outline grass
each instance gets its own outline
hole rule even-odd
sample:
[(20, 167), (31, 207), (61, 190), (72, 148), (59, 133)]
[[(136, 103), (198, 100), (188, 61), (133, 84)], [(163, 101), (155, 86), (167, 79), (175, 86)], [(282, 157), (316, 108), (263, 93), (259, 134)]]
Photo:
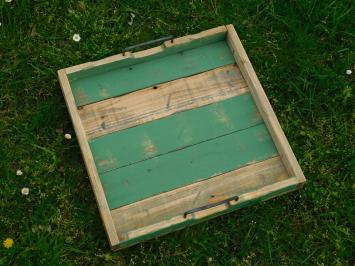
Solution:
[[(330, 0), (204, 1), (71, 1), (17, 0), (7, 3), (0, 0), (0, 184), (0, 241), (10, 237), (14, 239), (14, 246), (9, 249), (0, 246), (0, 265), (127, 265), (131, 264), (168, 265), (353, 265), (354, 261), (354, 133), (354, 74), (346, 76), (345, 71), (354, 68), (354, 2)], [(193, 227), (116, 252), (110, 251), (75, 137), (71, 142), (63, 138), (64, 133), (74, 133), (59, 86), (56, 74), (58, 69), (116, 54), (129, 45), (171, 34), (181, 36), (228, 23), (234, 24), (308, 180), (302, 190), (215, 219)], [(25, 186), (30, 188), (29, 196), (23, 197), (19, 191)], [(74, 33), (80, 33), (81, 40), (78, 44), (71, 40)], [(128, 25), (131, 11), (136, 15), (132, 26)], [(22, 169), (24, 175), (16, 176), (16, 169)]]

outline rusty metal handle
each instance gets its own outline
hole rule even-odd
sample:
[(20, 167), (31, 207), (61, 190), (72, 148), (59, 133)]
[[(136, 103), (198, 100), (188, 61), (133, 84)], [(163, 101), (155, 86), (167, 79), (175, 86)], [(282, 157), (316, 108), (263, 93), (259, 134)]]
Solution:
[(183, 216), (186, 218), (188, 214), (193, 214), (193, 213), (208, 209), (214, 207), (215, 207), (222, 204), (228, 204), (228, 208), (230, 206), (230, 202), (234, 200), (237, 201), (239, 200), (239, 197), (237, 196), (233, 196), (233, 197), (223, 200), (219, 202), (209, 204), (199, 207), (195, 208), (185, 212)]
[(122, 50), (123, 54), (126, 52), (135, 50), (142, 47), (154, 44), (160, 43), (165, 41), (170, 40), (173, 42), (173, 36), (165, 36), (167, 37), (163, 37), (153, 40), (152, 40), (138, 44), (127, 47)]

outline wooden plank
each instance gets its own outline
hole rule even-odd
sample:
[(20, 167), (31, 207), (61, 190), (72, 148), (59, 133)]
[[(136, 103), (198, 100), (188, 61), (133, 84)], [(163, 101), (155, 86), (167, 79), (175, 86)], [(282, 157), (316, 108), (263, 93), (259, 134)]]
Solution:
[(276, 146), (283, 161), (291, 176), (298, 177), (300, 184), (306, 181), (305, 177), (289, 144), (269, 101), (264, 91), (249, 59), (236, 32), (233, 25), (227, 25), (227, 41), (238, 65), (246, 81), (258, 108), (268, 128)]
[(58, 75), (63, 94), (71, 117), (76, 134), (81, 150), (85, 165), (90, 178), (90, 180), (98, 206), (98, 207), (111, 247), (118, 245), (119, 241), (115, 227), (112, 218), (105, 196), (97, 171), (89, 146), (83, 126), (80, 119), (70, 87), (65, 70), (59, 70)]
[(135, 127), (130, 128), (99, 137), (90, 141), (90, 145), (98, 172), (101, 173), (154, 157), (205, 141), (262, 123), (262, 120), (257, 110), (250, 93), (247, 93), (242, 95), (216, 103), (198, 108), (182, 112)]
[(273, 184), (264, 186), (258, 190), (240, 195), (238, 201), (232, 201), (229, 208), (224, 207), (220, 208), (215, 208), (216, 212), (211, 212), (207, 209), (208, 215), (199, 214), (200, 218), (193, 216), (188, 217), (188, 219), (184, 219), (183, 216), (176, 216), (168, 220), (162, 221), (158, 223), (132, 231), (128, 232), (126, 236), (122, 237), (120, 236), (121, 241), (119, 248), (127, 247), (154, 237), (160, 236), (183, 228), (187, 226), (194, 225), (219, 216), (239, 209), (244, 207), (253, 205), (259, 202), (268, 200), (276, 196), (279, 196), (299, 188), (299, 182), (297, 177), (291, 177), (287, 179)]
[(110, 209), (114, 209), (151, 196), (183, 186), (244, 166), (244, 165), (254, 163), (277, 155), (277, 151), (264, 124), (260, 124), (252, 127), (180, 150), (149, 159), (141, 162), (123, 167), (101, 174), (100, 177)]
[(149, 60), (144, 62), (113, 69), (109, 71), (105, 71), (79, 78), (72, 78), (70, 81), (72, 89), (77, 106), (81, 106), (113, 97), (118, 96), (151, 86), (165, 82), (196, 74), (229, 64), (233, 63), (234, 59), (225, 40), (192, 49), (183, 51), (155, 59)]
[[(96, 73), (96, 71), (106, 70), (110, 70), (116, 67), (122, 67), (136, 63), (138, 63), (161, 57), (163, 55), (179, 52), (185, 49), (191, 49), (216, 42), (224, 39), (227, 31), (226, 27), (224, 25), (193, 34), (180, 37), (173, 39), (173, 41), (165, 41), (162, 45), (148, 49), (136, 52), (128, 52), (115, 55), (99, 60), (93, 62), (89, 62), (66, 68), (66, 73), (73, 78), (78, 78)], [(100, 66), (105, 66), (101, 68), (96, 68)]]
[(232, 64), (224, 67), (219, 68), (203, 73), (189, 77), (165, 83), (158, 86), (157, 89), (149, 88), (131, 93), (123, 96), (105, 100), (97, 103), (84, 106), (79, 110), (79, 114), (82, 120), (88, 139), (90, 139), (116, 131), (131, 127), (157, 119), (165, 117), (178, 112), (198, 107), (236, 96), (247, 92), (247, 86), (238, 68)]
[[(123, 239), (128, 239), (126, 234), (137, 229), (154, 225), (159, 229), (159, 222), (163, 223), (175, 217), (183, 218), (183, 214), (187, 211), (215, 202), (217, 202), (236, 195), (238, 196), (258, 190), (264, 187), (288, 178), (287, 172), (281, 161), (279, 156), (216, 176), (212, 178), (195, 183), (136, 202), (111, 211), (118, 235)], [(199, 219), (206, 216), (206, 212), (200, 212), (193, 215), (188, 215), (188, 218), (192, 218)], [(213, 212), (217, 211), (214, 208)]]

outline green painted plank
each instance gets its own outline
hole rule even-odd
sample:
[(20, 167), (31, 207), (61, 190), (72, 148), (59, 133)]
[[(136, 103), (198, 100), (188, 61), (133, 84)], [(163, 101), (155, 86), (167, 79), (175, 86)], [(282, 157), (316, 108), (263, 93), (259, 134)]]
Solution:
[(172, 46), (164, 49), (160, 52), (148, 56), (136, 58), (128, 56), (126, 58), (94, 67), (89, 67), (73, 73), (70, 73), (68, 76), (70, 80), (74, 80), (98, 74), (104, 72), (110, 71), (118, 68), (130, 66), (141, 63), (153, 60), (169, 55), (196, 48), (206, 45), (214, 43), (220, 41), (225, 40), (226, 32), (221, 32), (202, 38), (194, 39), (188, 42), (181, 44)]
[(195, 145), (186, 148), (178, 151), (169, 153), (107, 172), (100, 175), (100, 177), (110, 209), (114, 209), (139, 200), (167, 191), (180, 187), (226, 172), (233, 170), (247, 164), (267, 159), (278, 154), (275, 146), (269, 133), (264, 124), (260, 124), (255, 126)]
[(270, 192), (270, 193), (255, 199), (247, 201), (234, 205), (227, 209), (210, 215), (202, 218), (203, 219), (188, 219), (181, 223), (175, 224), (166, 228), (155, 231), (132, 239), (124, 240), (120, 242), (117, 248), (120, 249), (125, 248), (150, 239), (170, 233), (175, 231), (180, 230), (186, 227), (198, 224), (217, 217), (231, 212), (246, 207), (258, 204), (258, 203), (272, 198), (279, 195), (293, 191), (299, 188), (299, 186), (293, 184), (282, 188), (279, 190)]
[(90, 141), (90, 147), (99, 173), (115, 169), (139, 161), (163, 154), (230, 133), (239, 130), (262, 123), (261, 118), (250, 93), (246, 93), (232, 98), (209, 105), (179, 113), (138, 126), (130, 128), (99, 137)]
[(124, 94), (144, 88), (176, 79), (192, 75), (236, 62), (226, 42), (221, 41), (177, 53), (170, 54), (162, 57), (139, 63), (132, 62), (132, 65), (110, 69), (109, 71), (102, 71), (94, 74), (79, 78), (74, 76), (69, 78), (71, 86), (77, 106), (88, 104)]

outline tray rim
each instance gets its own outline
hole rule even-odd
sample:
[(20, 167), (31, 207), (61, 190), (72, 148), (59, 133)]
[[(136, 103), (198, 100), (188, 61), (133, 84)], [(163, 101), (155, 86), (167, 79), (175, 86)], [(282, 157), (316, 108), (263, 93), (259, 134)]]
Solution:
[[(247, 84), (256, 105), (278, 151), (281, 159), (285, 167), (291, 178), (285, 182), (282, 182), (281, 187), (276, 185), (268, 188), (268, 192), (273, 193), (271, 192), (285, 188), (296, 182), (299, 188), (306, 180), (301, 168), (294, 154), (268, 99), (264, 90), (245, 51), (237, 33), (233, 25), (230, 24), (210, 29), (196, 34), (176, 38), (173, 42), (169, 41), (164, 42), (162, 45), (134, 53), (128, 52), (115, 55), (96, 61), (81, 64), (58, 70), (58, 76), (60, 84), (79, 144), (84, 161), (95, 196), (100, 214), (111, 248), (115, 249), (119, 248), (120, 243), (114, 222), (103, 189), (84, 128), (78, 112), (78, 108), (75, 102), (68, 77), (68, 75), (82, 70), (106, 64), (125, 59), (129, 57), (136, 58), (143, 57), (161, 52), (165, 48), (186, 43), (196, 39), (202, 38), (219, 33), (226, 32), (226, 41)], [(256, 196), (250, 200), (256, 199)]]

